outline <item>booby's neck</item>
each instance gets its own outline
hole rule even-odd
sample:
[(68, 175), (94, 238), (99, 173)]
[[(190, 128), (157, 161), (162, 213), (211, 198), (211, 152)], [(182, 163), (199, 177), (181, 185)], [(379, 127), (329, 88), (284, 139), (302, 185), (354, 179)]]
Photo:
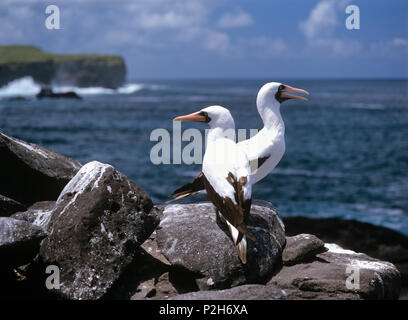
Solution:
[(257, 99), (257, 105), (258, 111), (262, 119), (264, 124), (264, 128), (268, 130), (279, 131), (283, 134), (285, 131), (285, 126), (280, 111), (280, 103), (275, 99), (271, 100), (265, 99)]
[(233, 120), (226, 123), (225, 123), (221, 126), (211, 126), (210, 124), (210, 128), (207, 135), (207, 142), (211, 142), (222, 138), (227, 138), (236, 141), (235, 136), (235, 125)]

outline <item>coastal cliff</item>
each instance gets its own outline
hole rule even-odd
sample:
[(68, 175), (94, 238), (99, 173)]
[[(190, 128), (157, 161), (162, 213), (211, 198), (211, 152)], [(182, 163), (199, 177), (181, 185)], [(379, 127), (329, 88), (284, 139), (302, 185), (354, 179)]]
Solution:
[(48, 85), (52, 84), (69, 86), (86, 87), (96, 86), (115, 89), (123, 85), (126, 79), (126, 67), (124, 59), (120, 56), (108, 55), (62, 55), (47, 53), (33, 46), (0, 46), (0, 87), (12, 81), (26, 76), (30, 76), (38, 83), (42, 85)]

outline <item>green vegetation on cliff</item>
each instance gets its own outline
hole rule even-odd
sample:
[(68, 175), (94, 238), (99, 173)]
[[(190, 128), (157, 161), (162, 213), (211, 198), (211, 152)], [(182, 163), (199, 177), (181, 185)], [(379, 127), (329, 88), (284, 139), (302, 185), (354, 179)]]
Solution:
[(123, 64), (123, 58), (119, 56), (111, 55), (83, 54), (54, 54), (45, 52), (38, 48), (34, 46), (28, 46), (16, 45), (8, 46), (0, 45), (0, 64), (19, 63), (23, 63), (42, 62), (52, 60), (56, 62), (63, 61), (68, 61), (81, 59), (82, 60), (87, 59), (92, 60), (100, 58), (104, 59), (108, 65)]

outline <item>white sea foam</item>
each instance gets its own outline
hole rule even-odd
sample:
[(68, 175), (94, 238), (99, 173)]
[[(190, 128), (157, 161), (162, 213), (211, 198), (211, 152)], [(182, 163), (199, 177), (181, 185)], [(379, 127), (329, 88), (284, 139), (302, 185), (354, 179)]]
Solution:
[(351, 108), (358, 109), (376, 110), (384, 110), (385, 108), (385, 106), (381, 104), (377, 103), (351, 103), (347, 105), (344, 106), (348, 107), (347, 106)]
[(311, 171), (302, 169), (286, 168), (288, 169), (275, 168), (273, 171), (274, 174), (277, 174), (287, 176), (305, 176), (309, 177), (326, 178), (341, 178), (345, 176), (343, 173), (337, 172), (331, 172), (315, 171)]
[(41, 86), (35, 83), (32, 77), (23, 77), (25, 78), (18, 79), (11, 82), (6, 85), (7, 86), (0, 87), (0, 97), (26, 96), (30, 96), (35, 95), (41, 90)]
[[(160, 89), (160, 86), (154, 85), (147, 85), (139, 83), (129, 83), (115, 90), (113, 89), (101, 87), (91, 87), (81, 88), (73, 86), (53, 86), (52, 90), (57, 93), (65, 92), (69, 91), (73, 91), (80, 95), (91, 95), (114, 94), (132, 94), (143, 89), (148, 88), (146, 89), (156, 90)], [(0, 98), (5, 97), (5, 98), (19, 96), (33, 96), (39, 93), (41, 89), (41, 85), (37, 84), (32, 77), (27, 76), (23, 78), (15, 80), (0, 88)]]

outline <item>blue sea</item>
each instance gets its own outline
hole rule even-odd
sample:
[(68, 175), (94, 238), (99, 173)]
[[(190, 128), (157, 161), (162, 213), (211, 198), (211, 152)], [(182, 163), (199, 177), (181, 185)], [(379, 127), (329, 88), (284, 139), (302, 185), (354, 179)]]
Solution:
[[(391, 228), (408, 235), (408, 80), (300, 80), (278, 79), (240, 80), (201, 80), (131, 81), (118, 91), (100, 88), (53, 88), (61, 91), (69, 89), (77, 91), (84, 100), (36, 100), (34, 96), (40, 88), (29, 78), (24, 78), (0, 89), (0, 131), (27, 141), (39, 144), (76, 159), (83, 164), (93, 160), (110, 163), (143, 188), (152, 198), (155, 203), (164, 203), (174, 189), (191, 180), (200, 170), (200, 165), (174, 164), (154, 165), (150, 159), (150, 151), (157, 141), (150, 141), (150, 134), (154, 129), (163, 128), (169, 131), (173, 143), (172, 132), (173, 128), (172, 117), (196, 111), (208, 105), (219, 104), (229, 108), (235, 119), (237, 128), (262, 128), (262, 123), (256, 110), (255, 101), (258, 89), (266, 82), (273, 80), (308, 90), (310, 94), (309, 102), (289, 101), (282, 104), (281, 110), (286, 126), (286, 153), (276, 169), (266, 178), (253, 187), (253, 198), (271, 201), (282, 216), (337, 217), (362, 221)], [(190, 128), (205, 129), (205, 124), (182, 123), (182, 130)], [(206, 199), (203, 194), (188, 200), (195, 201)], [(25, 96), (26, 100), (12, 100), (12, 96)], [(189, 143), (183, 142), (182, 148)]]

